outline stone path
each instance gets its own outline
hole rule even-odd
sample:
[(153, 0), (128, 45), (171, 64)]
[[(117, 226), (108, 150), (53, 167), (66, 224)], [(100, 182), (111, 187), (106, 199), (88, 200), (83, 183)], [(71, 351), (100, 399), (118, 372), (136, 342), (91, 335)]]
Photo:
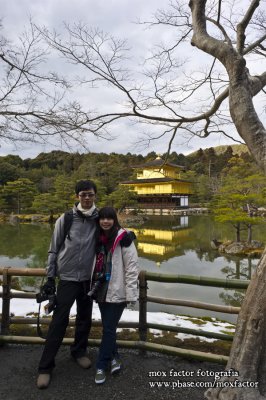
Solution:
[[(204, 387), (187, 387), (197, 385), (202, 386), (214, 381), (214, 373), (225, 369), (222, 365), (181, 359), (177, 357), (153, 353), (141, 354), (137, 351), (121, 349), (121, 357), (123, 364), (123, 370), (117, 376), (112, 376), (108, 373), (106, 383), (102, 385), (96, 385), (94, 381), (95, 367), (83, 371), (70, 357), (68, 347), (61, 347), (57, 357), (57, 365), (54, 371), (51, 383), (48, 389), (40, 390), (36, 389), (37, 366), (42, 349), (40, 345), (6, 345), (0, 348), (0, 399), (7, 400), (112, 400), (158, 400), (169, 399), (194, 400), (203, 399)], [(97, 349), (91, 349), (90, 354), (94, 366), (95, 364)]]

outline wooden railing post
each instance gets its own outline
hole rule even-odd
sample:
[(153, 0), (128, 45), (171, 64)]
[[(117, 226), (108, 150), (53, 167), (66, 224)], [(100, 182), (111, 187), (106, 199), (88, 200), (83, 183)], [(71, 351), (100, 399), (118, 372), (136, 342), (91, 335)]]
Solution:
[(4, 268), (3, 273), (3, 287), (2, 306), (2, 310), (1, 331), (1, 335), (8, 335), (9, 333), (10, 317), (10, 301), (11, 281), (11, 277), (12, 276), (8, 275), (8, 269), (10, 268)]
[(139, 275), (139, 335), (140, 341), (146, 341), (147, 339), (147, 290), (146, 271), (141, 271)]

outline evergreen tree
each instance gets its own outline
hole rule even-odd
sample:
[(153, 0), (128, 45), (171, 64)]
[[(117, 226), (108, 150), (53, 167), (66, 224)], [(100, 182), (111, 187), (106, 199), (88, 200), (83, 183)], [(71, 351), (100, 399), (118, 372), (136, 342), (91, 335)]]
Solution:
[(75, 182), (70, 178), (69, 177), (64, 175), (61, 175), (56, 177), (54, 184), (54, 192), (55, 200), (59, 202), (60, 206), (62, 205), (63, 210), (67, 210), (73, 207), (73, 203), (75, 202), (75, 194), (74, 190), (75, 186)]
[(18, 180), (14, 181), (7, 182), (3, 189), (3, 195), (9, 207), (15, 211), (20, 214), (22, 210), (27, 210), (30, 208), (34, 198), (34, 196), (37, 192), (36, 187), (33, 182), (26, 178), (19, 178)]
[(59, 213), (63, 213), (65, 210), (66, 212), (64, 199), (59, 200), (55, 193), (43, 193), (36, 195), (32, 204), (32, 209), (37, 212), (47, 214), (49, 214), (49, 220), (52, 222), (54, 219), (54, 214)]
[(0, 185), (4, 185), (5, 184), (9, 181), (12, 181), (18, 179), (20, 175), (20, 169), (15, 165), (13, 165), (8, 162), (0, 160)]
[(103, 200), (103, 205), (108, 205), (113, 207), (117, 209), (119, 213), (123, 211), (126, 207), (135, 207), (137, 204), (137, 197), (136, 193), (131, 190), (128, 187), (120, 186), (118, 188), (109, 195), (104, 197)]
[(248, 229), (247, 242), (250, 243), (252, 239), (252, 226), (263, 222), (263, 218), (255, 216), (258, 207), (265, 204), (266, 198), (263, 190), (266, 184), (266, 179), (264, 175), (258, 174), (247, 176), (249, 168), (243, 169), (242, 161), (237, 158), (233, 158), (225, 170), (226, 174), (224, 174), (222, 186), (214, 197), (212, 207), (217, 221), (222, 222), (230, 222), (236, 230), (236, 240), (240, 242), (241, 236), (241, 230)]

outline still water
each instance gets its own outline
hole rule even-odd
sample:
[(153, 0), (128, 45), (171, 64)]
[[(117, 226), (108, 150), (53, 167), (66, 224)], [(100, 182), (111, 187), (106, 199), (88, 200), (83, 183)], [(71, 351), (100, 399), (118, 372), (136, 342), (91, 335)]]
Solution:
[[(129, 228), (135, 231), (137, 238), (137, 244), (141, 268), (148, 271), (172, 274), (179, 274), (238, 279), (250, 279), (259, 259), (253, 259), (223, 256), (211, 248), (210, 243), (212, 239), (222, 240), (227, 239), (234, 239), (234, 231), (231, 225), (215, 223), (210, 215), (205, 216), (165, 217), (152, 217), (140, 228)], [(35, 268), (45, 267), (48, 249), (53, 227), (45, 224), (20, 224), (16, 225), (0, 224), (0, 266), (22, 267)], [(221, 288), (214, 288), (192, 285), (148, 282), (149, 294), (154, 296), (183, 299), (226, 305), (239, 306), (243, 297), (243, 292), (239, 290), (228, 290)], [(167, 306), (156, 304), (148, 304), (148, 311), (165, 311), (173, 313), (199, 316), (204, 315), (213, 316), (230, 321), (235, 321), (237, 316), (203, 310), (199, 310), (185, 307)], [(264, 226), (254, 228), (254, 239), (266, 242), (266, 232)], [(31, 278), (22, 276), (19, 280), (22, 288), (28, 289), (37, 283)], [(243, 232), (243, 241), (247, 233)]]

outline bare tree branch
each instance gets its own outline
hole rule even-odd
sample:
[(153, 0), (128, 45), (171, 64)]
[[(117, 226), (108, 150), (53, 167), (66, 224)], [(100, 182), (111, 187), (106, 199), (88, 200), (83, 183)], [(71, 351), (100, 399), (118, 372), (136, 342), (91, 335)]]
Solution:
[(250, 5), (244, 17), (237, 27), (237, 50), (241, 55), (243, 52), (245, 41), (245, 31), (256, 9), (259, 5), (260, 4), (260, 0), (253, 0)]

